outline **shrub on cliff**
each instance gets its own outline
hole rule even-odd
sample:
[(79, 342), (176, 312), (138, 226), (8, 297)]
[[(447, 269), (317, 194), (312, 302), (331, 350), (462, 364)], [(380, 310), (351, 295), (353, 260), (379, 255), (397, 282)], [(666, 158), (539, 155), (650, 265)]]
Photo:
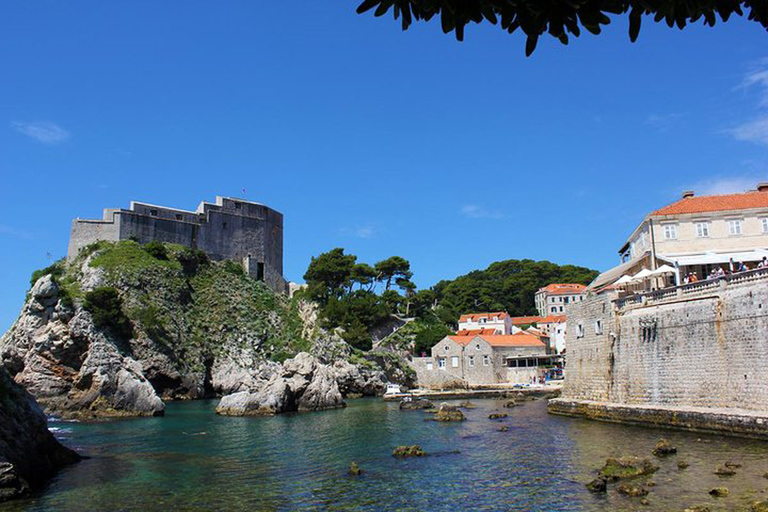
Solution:
[(168, 260), (168, 252), (165, 246), (162, 242), (156, 241), (151, 241), (143, 246), (144, 251), (145, 251), (153, 257), (159, 260)]
[(129, 339), (133, 333), (132, 325), (122, 310), (122, 301), (116, 289), (111, 287), (100, 287), (85, 294), (83, 306), (87, 311), (91, 313), (94, 323), (97, 328), (109, 330), (116, 336), (125, 339)]
[(64, 273), (64, 268), (63, 261), (60, 260), (45, 268), (36, 270), (32, 274), (30, 280), (30, 286), (34, 286), (35, 283), (41, 278), (46, 275), (52, 275), (54, 282)]

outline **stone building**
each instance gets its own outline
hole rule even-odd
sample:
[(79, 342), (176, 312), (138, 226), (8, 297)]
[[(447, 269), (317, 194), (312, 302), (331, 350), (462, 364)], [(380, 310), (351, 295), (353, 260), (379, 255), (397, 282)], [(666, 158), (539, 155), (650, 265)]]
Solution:
[(690, 429), (743, 434), (768, 438), (768, 268), (726, 276), (716, 281), (697, 282), (656, 292), (620, 298), (616, 292), (592, 293), (584, 302), (573, 306), (568, 318), (567, 363), (562, 398), (549, 403), (551, 412), (617, 421), (672, 426)]
[(672, 282), (679, 284), (684, 280), (680, 277), (695, 271), (699, 279), (706, 278), (716, 266), (730, 272), (734, 263), (744, 262), (753, 269), (768, 253), (768, 183), (760, 183), (755, 190), (736, 194), (697, 196), (691, 191), (684, 192), (680, 200), (651, 212), (642, 220), (619, 250), (620, 264), (597, 277), (590, 285), (589, 289), (599, 289), (610, 285), (624, 275), (634, 274), (643, 269), (653, 270), (664, 263), (677, 269)]
[(248, 274), (264, 282), (275, 291), (287, 292), (287, 284), (283, 276), (283, 215), (264, 205), (240, 199), (217, 196), (215, 203), (201, 202), (194, 212), (132, 201), (128, 209), (104, 209), (102, 219), (75, 219), (72, 223), (67, 259), (73, 259), (81, 248), (98, 240), (115, 241), (133, 239), (143, 244), (152, 241), (158, 241), (178, 244), (201, 250), (214, 260), (233, 260), (241, 263)]
[(551, 315), (560, 315), (565, 314), (568, 305), (583, 300), (583, 294), (586, 287), (580, 284), (566, 283), (553, 283), (539, 289), (534, 296), (535, 303), (538, 313), (543, 317)]
[(430, 357), (414, 358), (412, 364), (416, 370), (419, 386), (427, 388), (478, 387), (507, 383), (530, 383), (532, 377), (538, 377), (542, 368), (553, 364), (553, 358), (547, 352), (547, 345), (536, 336), (524, 332), (512, 335), (447, 336), (432, 348)]
[(512, 324), (510, 316), (505, 312), (493, 312), (489, 313), (478, 313), (461, 315), (458, 326), (459, 330), (457, 334), (469, 335), (480, 334), (499, 334), (503, 335), (512, 333)]

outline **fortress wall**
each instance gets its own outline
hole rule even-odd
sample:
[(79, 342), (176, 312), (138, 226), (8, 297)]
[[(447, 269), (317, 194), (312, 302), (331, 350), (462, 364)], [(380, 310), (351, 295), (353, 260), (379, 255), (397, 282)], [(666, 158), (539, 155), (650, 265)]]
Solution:
[[(562, 397), (550, 403), (550, 411), (558, 413), (592, 416), (601, 419), (681, 426), (686, 428), (721, 430), (768, 436), (768, 281), (764, 279), (745, 284), (724, 286), (707, 294), (687, 299), (680, 298), (653, 305), (638, 305), (615, 310), (609, 296), (592, 297), (570, 307), (565, 382)], [(755, 416), (748, 432), (743, 419), (733, 420), (737, 414)], [(598, 317), (603, 319), (603, 334), (596, 334), (592, 324)], [(716, 414), (725, 414), (719, 424), (713, 424)], [(583, 324), (584, 336), (578, 337), (578, 323)], [(686, 418), (684, 426), (677, 424)]]
[(98, 240), (120, 241), (118, 224), (113, 221), (101, 220), (86, 220), (76, 219), (72, 222), (67, 255), (67, 259), (71, 260), (75, 258), (80, 249)]

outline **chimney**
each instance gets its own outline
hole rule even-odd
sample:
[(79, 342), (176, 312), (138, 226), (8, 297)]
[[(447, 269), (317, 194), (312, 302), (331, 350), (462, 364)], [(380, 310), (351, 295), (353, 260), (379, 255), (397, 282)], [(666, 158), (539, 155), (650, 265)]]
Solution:
[(768, 192), (768, 182), (762, 182), (757, 184), (757, 191), (762, 192)]
[[(688, 190), (683, 192), (682, 197), (683, 199), (690, 198), (694, 196), (694, 191), (690, 190)], [(768, 185), (767, 183), (766, 185)]]

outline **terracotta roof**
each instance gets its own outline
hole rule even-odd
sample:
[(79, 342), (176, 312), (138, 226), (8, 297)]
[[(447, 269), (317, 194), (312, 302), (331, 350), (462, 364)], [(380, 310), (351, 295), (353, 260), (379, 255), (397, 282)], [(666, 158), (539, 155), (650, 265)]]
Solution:
[(562, 323), (566, 321), (567, 317), (566, 315), (550, 315), (540, 320), (538, 323)]
[(490, 328), (492, 329), (475, 329), (469, 330), (465, 329), (457, 331), (456, 336), (466, 336), (487, 335), (491, 335), (496, 333), (496, 329)]
[(573, 294), (578, 294), (583, 292), (586, 287), (587, 286), (579, 284), (571, 283), (553, 283), (539, 289), (537, 293), (543, 291), (550, 295)]
[(526, 325), (536, 323), (540, 321), (543, 318), (539, 316), (524, 316), (522, 317), (512, 317), (511, 319), (513, 325)]
[(734, 210), (742, 210), (756, 208), (768, 208), (768, 192), (752, 191), (744, 193), (735, 194), (700, 196), (695, 196), (684, 198), (651, 213), (651, 216), (655, 216), (712, 212)]
[(459, 345), (466, 346), (471, 343), (474, 339), (479, 337), (485, 341), (490, 345), (494, 347), (514, 347), (518, 346), (533, 347), (546, 347), (546, 344), (541, 341), (537, 336), (527, 333), (519, 333), (511, 335), (495, 335), (465, 336), (453, 335), (448, 337)]
[(527, 333), (518, 333), (511, 335), (493, 335), (479, 336), (484, 340), (488, 342), (491, 346), (498, 347), (519, 347), (523, 346), (530, 347), (546, 347), (546, 344), (541, 341), (537, 336)]
[(495, 316), (500, 320), (502, 320), (508, 316), (506, 312), (492, 312), (488, 313), (484, 313), (466, 314), (460, 316), (459, 322), (478, 322), (479, 318), (484, 317), (490, 320)]

